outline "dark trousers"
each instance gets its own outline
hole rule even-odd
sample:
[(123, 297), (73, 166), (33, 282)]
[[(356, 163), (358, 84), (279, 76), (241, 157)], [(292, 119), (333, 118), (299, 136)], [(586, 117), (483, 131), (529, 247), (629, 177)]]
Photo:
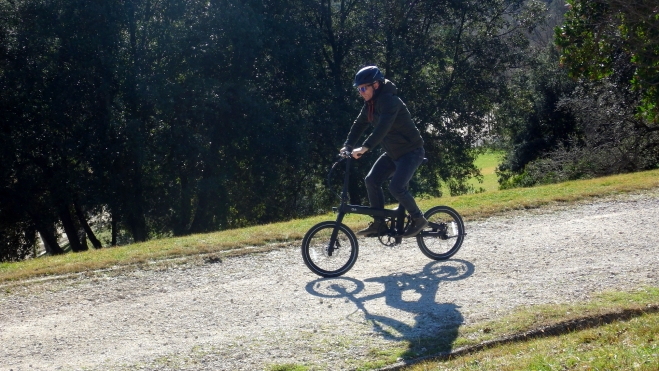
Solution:
[(419, 148), (406, 154), (395, 160), (384, 154), (376, 161), (365, 179), (366, 186), (370, 203), (370, 207), (383, 209), (385, 204), (384, 194), (381, 186), (383, 182), (390, 178), (389, 189), (391, 193), (405, 208), (413, 217), (420, 217), (422, 214), (415, 201), (408, 189), (408, 184), (415, 172), (422, 162), (425, 156), (425, 152), (423, 148)]

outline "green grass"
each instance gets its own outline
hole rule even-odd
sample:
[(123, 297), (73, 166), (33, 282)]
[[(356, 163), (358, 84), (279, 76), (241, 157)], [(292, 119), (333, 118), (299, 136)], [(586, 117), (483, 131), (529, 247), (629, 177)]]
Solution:
[[(474, 162), (474, 164), (480, 171), (483, 178), (481, 183), (475, 179), (470, 179), (467, 183), (472, 186), (476, 192), (487, 192), (496, 191), (499, 189), (498, 178), (496, 174), (496, 169), (504, 155), (504, 151), (493, 151), (489, 150), (478, 156)], [(448, 188), (445, 184), (442, 184), (442, 194), (447, 195), (451, 194)]]
[[(148, 264), (172, 258), (187, 257), (213, 259), (220, 259), (225, 256), (263, 251), (280, 247), (288, 243), (298, 243), (311, 226), (321, 221), (335, 219), (332, 213), (309, 218), (225, 231), (181, 237), (157, 239), (141, 243), (78, 253), (71, 253), (59, 256), (50, 256), (18, 262), (0, 264), (0, 282), (52, 275), (75, 273), (140, 264)], [(628, 174), (528, 188), (522, 188), (453, 197), (418, 199), (419, 206), (424, 210), (436, 205), (448, 205), (457, 210), (465, 220), (470, 220), (487, 217), (511, 210), (535, 208), (558, 203), (567, 203), (624, 193), (653, 189), (659, 187), (659, 170)], [(358, 215), (348, 215), (343, 221), (353, 229), (362, 228), (369, 221), (369, 217)]]
[(504, 152), (500, 151), (487, 151), (487, 152), (479, 156), (473, 164), (480, 170), (483, 177), (483, 182), (481, 183), (473, 179), (470, 183), (477, 189), (482, 188), (485, 192), (496, 191), (499, 189), (498, 179), (495, 171), (504, 155)]
[[(659, 288), (644, 288), (630, 293), (605, 293), (588, 302), (570, 305), (548, 305), (525, 308), (497, 321), (459, 329), (460, 335), (453, 345), (455, 350), (461, 346), (465, 349), (472, 345), (514, 333), (564, 323), (572, 323), (585, 318), (613, 318), (598, 325), (586, 326), (582, 329), (572, 330), (567, 326), (563, 334), (556, 336), (542, 336), (523, 341), (506, 342), (459, 355), (415, 364), (404, 369), (408, 371), (436, 370), (659, 370)], [(425, 340), (424, 347), (445, 346), (440, 341)], [(614, 320), (618, 316), (623, 319)]]

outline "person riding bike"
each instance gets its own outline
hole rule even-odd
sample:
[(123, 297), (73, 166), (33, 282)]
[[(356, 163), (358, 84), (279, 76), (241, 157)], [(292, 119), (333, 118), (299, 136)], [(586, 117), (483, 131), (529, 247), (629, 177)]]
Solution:
[[(397, 89), (393, 82), (387, 80), (377, 66), (369, 66), (361, 69), (356, 73), (353, 84), (358, 90), (365, 103), (353, 124), (341, 152), (351, 151), (353, 158), (358, 159), (365, 153), (374, 149), (380, 143), (385, 151), (376, 161), (365, 179), (370, 207), (383, 210), (385, 201), (381, 184), (390, 178), (389, 191), (410, 214), (412, 221), (405, 231), (402, 237), (414, 237), (429, 224), (408, 189), (408, 183), (425, 157), (424, 142), (418, 130), (411, 119), (411, 115), (405, 104), (397, 95)], [(384, 219), (375, 217), (373, 222), (366, 228), (357, 232), (357, 236), (373, 237), (386, 228)], [(358, 148), (354, 148), (358, 140), (369, 125), (373, 126), (373, 131)]]

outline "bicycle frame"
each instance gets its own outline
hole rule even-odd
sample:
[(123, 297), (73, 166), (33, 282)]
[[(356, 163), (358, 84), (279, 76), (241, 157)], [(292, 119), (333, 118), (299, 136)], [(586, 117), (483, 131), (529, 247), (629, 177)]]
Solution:
[[(341, 200), (340, 204), (338, 208), (332, 208), (338, 213), (336, 220), (338, 226), (342, 221), (345, 215), (350, 213), (355, 214), (367, 215), (375, 217), (390, 218), (395, 222), (394, 230), (399, 232), (398, 235), (393, 236), (395, 239), (395, 243), (399, 244), (402, 240), (402, 232), (404, 229), (406, 211), (402, 204), (399, 204), (397, 209), (377, 209), (361, 205), (353, 205), (348, 203), (348, 187), (350, 176), (352, 157), (348, 152), (342, 155), (346, 161), (346, 166), (342, 191), (340, 196)], [(338, 231), (338, 227), (333, 230), (330, 240), (330, 245), (327, 253), (331, 256)]]

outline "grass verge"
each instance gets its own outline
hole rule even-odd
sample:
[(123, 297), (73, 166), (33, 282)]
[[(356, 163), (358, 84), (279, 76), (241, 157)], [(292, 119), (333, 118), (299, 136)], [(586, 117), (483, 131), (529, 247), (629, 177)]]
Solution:
[[(210, 254), (212, 259), (218, 259), (229, 254), (240, 254), (277, 248), (284, 244), (297, 243), (311, 226), (319, 222), (336, 218), (332, 213), (309, 218), (212, 233), (161, 239), (118, 247), (32, 259), (20, 262), (0, 264), (0, 282), (19, 280), (43, 276), (67, 274), (139, 264), (146, 264), (163, 259)], [(446, 205), (458, 210), (465, 220), (479, 219), (512, 210), (535, 208), (558, 203), (568, 203), (619, 194), (654, 189), (659, 187), (659, 170), (649, 171), (535, 187), (496, 191), (453, 197), (421, 199), (418, 204), (424, 210), (437, 205)], [(370, 218), (361, 215), (348, 215), (343, 222), (353, 229), (362, 228)]]
[(398, 370), (415, 371), (430, 370), (659, 370), (659, 294), (659, 288), (646, 287), (632, 292), (613, 292), (600, 294), (590, 301), (583, 303), (526, 307), (497, 320), (472, 326), (461, 327), (456, 340), (447, 341), (442, 335), (416, 341), (398, 356), (404, 358), (415, 358), (425, 353), (434, 355), (401, 362), (381, 369), (389, 371)]

